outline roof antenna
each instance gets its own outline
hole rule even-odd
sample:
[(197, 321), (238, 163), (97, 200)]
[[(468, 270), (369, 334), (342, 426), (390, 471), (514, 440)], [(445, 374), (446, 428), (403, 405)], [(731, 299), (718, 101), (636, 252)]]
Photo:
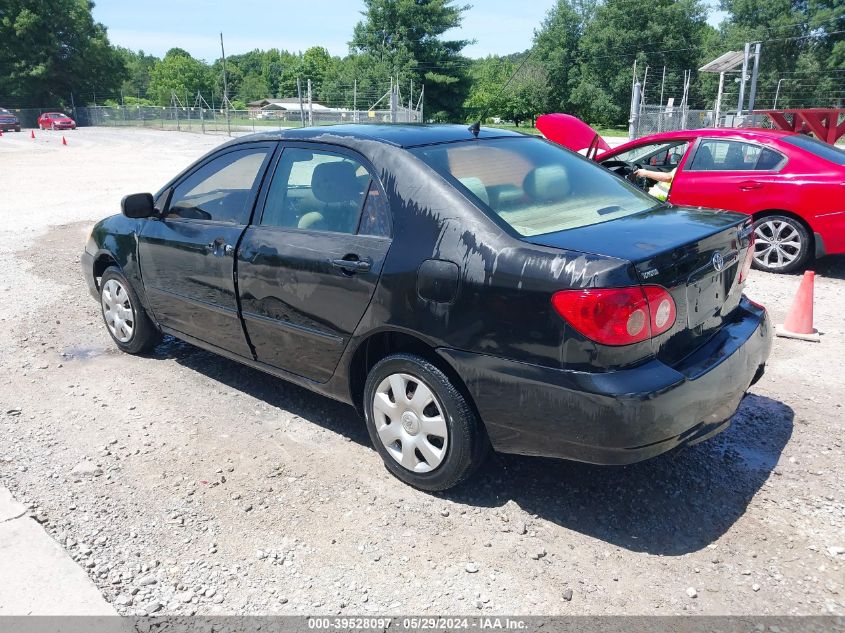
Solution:
[(480, 131), (482, 122), (486, 117), (492, 104), (502, 93), (521, 70), (528, 60), (532, 57), (534, 50), (532, 47), (527, 52), (521, 63), (510, 77), (500, 88), (494, 97), (490, 100), (477, 121), (471, 124), (468, 128), (475, 138), (478, 138)]

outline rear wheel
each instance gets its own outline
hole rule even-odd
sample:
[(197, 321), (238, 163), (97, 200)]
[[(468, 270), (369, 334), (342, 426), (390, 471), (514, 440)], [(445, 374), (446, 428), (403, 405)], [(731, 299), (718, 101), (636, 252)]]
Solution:
[(106, 269), (100, 282), (101, 305), (103, 318), (109, 333), (115, 343), (122, 351), (132, 354), (139, 354), (151, 351), (160, 339), (160, 334), (146, 313), (132, 286), (117, 267), (112, 266)]
[(781, 273), (792, 272), (801, 268), (809, 259), (812, 246), (812, 240), (809, 232), (799, 220), (786, 215), (769, 215), (757, 219), (754, 224), (755, 240), (754, 267), (768, 272)]
[(404, 353), (386, 357), (375, 365), (368, 375), (364, 392), (364, 404), (366, 423), (373, 443), (390, 472), (405, 483), (423, 490), (436, 491), (448, 489), (468, 478), (482, 463), (489, 449), (489, 442), (481, 423), (463, 396), (440, 369), (422, 358)]

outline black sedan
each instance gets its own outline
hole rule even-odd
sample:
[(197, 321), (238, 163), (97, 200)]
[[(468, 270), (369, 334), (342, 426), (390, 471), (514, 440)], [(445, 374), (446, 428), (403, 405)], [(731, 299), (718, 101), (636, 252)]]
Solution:
[(21, 132), (21, 125), (19, 120), (16, 115), (7, 109), (3, 108), (0, 108), (0, 131), (12, 131)]
[(364, 415), (373, 443), (393, 475), (426, 491), (447, 489), (469, 476), (491, 448), (502, 452), (559, 457), (601, 464), (628, 464), (710, 437), (726, 427), (749, 386), (761, 377), (772, 343), (766, 310), (741, 292), (753, 258), (751, 223), (745, 215), (664, 205), (585, 158), (544, 140), (493, 129), (470, 130), (462, 126), (369, 126), (364, 125), (264, 133), (233, 140), (206, 155), (154, 194), (133, 194), (123, 199), (123, 213), (97, 223), (82, 255), (83, 271), (116, 346), (129, 353), (147, 353), (165, 333), (355, 406)]

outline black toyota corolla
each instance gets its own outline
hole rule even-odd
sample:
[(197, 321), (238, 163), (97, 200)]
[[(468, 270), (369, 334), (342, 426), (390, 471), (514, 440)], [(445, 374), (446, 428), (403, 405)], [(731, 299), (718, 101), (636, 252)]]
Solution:
[(180, 174), (157, 193), (126, 196), (120, 214), (97, 223), (81, 257), (85, 276), (101, 307), (107, 330), (119, 348), (130, 353), (148, 352), (165, 333), (355, 406), (363, 415), (374, 445), (393, 475), (420, 489), (441, 490), (457, 484), (479, 466), (488, 451), (559, 457), (601, 464), (628, 464), (707, 438), (725, 428), (749, 386), (761, 377), (772, 341), (767, 312), (741, 293), (753, 258), (751, 222), (745, 215), (665, 206), (589, 160), (544, 140), (488, 128), (474, 134), (464, 126), (366, 126), (290, 130), (243, 137), (217, 148)]

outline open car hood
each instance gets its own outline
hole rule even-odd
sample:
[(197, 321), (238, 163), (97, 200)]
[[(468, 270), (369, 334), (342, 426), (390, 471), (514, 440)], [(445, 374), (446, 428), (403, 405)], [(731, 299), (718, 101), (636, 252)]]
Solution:
[(604, 152), (610, 150), (610, 147), (593, 128), (574, 116), (561, 113), (541, 115), (536, 122), (536, 127), (542, 133), (544, 137), (573, 151), (585, 154), (593, 159), (599, 151)]

